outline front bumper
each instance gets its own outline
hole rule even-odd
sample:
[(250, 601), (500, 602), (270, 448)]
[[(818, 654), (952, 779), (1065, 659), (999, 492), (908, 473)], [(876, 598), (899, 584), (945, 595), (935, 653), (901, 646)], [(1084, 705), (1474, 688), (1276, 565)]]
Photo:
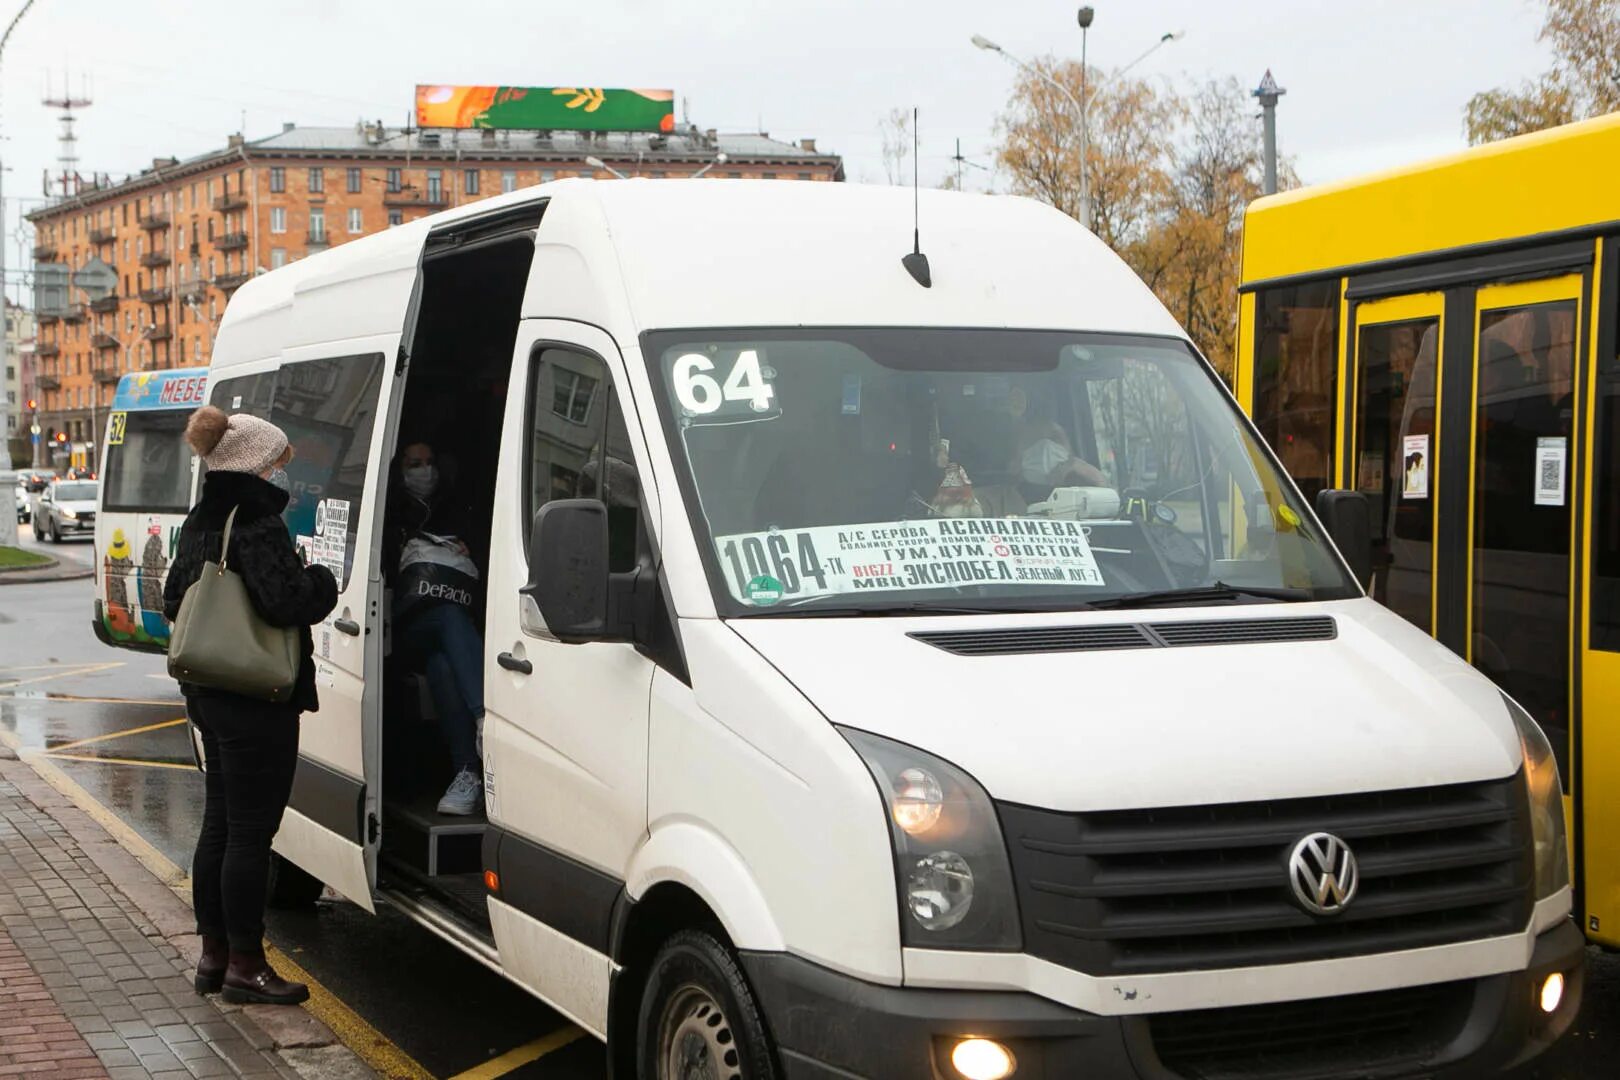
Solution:
[[(948, 1060), (957, 1039), (969, 1035), (998, 1039), (1012, 1050), (1018, 1064), (1012, 1080), (1056, 1080), (1084, 1075), (1090, 1080), (1178, 1080), (1190, 1074), (1167, 1067), (1155, 1047), (1150, 1016), (1103, 1016), (1079, 1011), (1028, 993), (886, 987), (863, 982), (784, 953), (743, 953), (743, 965), (771, 1027), (787, 1080), (962, 1080)], [(1408, 1054), (1385, 1062), (1320, 1060), (1309, 1071), (1259, 1072), (1245, 1075), (1301, 1078), (1369, 1078), (1422, 1077), (1428, 1080), (1460, 1080), (1497, 1074), (1539, 1055), (1569, 1029), (1580, 1007), (1584, 980), (1584, 936), (1567, 920), (1538, 937), (1530, 964), (1526, 970), (1474, 980), (1467, 1010), (1443, 1044), (1425, 1049), (1419, 1061)], [(1544, 978), (1554, 971), (1564, 973), (1567, 989), (1553, 1014), (1542, 1014), (1535, 999)], [(1232, 1037), (1250, 1044), (1264, 1035), (1250, 1026)], [(1336, 999), (1323, 998), (1325, 1010)]]

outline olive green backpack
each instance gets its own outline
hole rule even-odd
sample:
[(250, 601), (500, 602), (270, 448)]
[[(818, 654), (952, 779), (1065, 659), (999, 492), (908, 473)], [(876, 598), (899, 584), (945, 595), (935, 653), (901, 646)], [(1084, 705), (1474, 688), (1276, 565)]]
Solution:
[(187, 589), (173, 625), (168, 650), (168, 673), (182, 682), (271, 702), (289, 702), (295, 688), (301, 660), (299, 629), (269, 626), (254, 608), (241, 576), (227, 568), (227, 553), (237, 508), (232, 509), (226, 520), (219, 562), (206, 562), (197, 580)]

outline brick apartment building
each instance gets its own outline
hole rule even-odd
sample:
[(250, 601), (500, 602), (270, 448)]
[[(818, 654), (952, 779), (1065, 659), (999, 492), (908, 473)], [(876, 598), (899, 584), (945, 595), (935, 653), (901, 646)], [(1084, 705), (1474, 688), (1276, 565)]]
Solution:
[(762, 134), (729, 135), (687, 127), (674, 134), (490, 131), (407, 131), (363, 124), (350, 128), (303, 128), (289, 124), (275, 136), (249, 141), (232, 135), (224, 148), (186, 160), (164, 159), (122, 182), (94, 184), (26, 215), (34, 226), (36, 282), (92, 270), (117, 285), (101, 297), (76, 286), (36, 292), (37, 343), (34, 358), (40, 422), (50, 465), (91, 464), (118, 378), (125, 372), (206, 364), (220, 317), (232, 293), (251, 276), (370, 233), (444, 209), (565, 176), (719, 177), (842, 181), (842, 160), (816, 149), (814, 140), (788, 143)]

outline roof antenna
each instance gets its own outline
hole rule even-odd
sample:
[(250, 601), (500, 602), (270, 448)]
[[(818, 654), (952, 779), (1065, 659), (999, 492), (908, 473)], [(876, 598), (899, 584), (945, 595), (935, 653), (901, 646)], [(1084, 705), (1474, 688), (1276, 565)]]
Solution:
[(920, 228), (918, 198), (918, 150), (919, 146), (917, 126), (918, 110), (914, 105), (913, 114), (913, 144), (914, 232), (914, 251), (904, 256), (902, 262), (904, 267), (917, 283), (926, 288), (931, 288), (931, 275), (928, 257), (920, 251)]

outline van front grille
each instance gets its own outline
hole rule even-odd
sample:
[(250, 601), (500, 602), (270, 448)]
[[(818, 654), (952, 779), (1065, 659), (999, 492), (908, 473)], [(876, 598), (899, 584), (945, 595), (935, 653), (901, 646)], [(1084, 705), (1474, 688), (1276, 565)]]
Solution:
[[(1089, 813), (1066, 813), (998, 803), (1019, 899), (1026, 951), (1057, 964), (1097, 975), (1238, 967), (1294, 962), (1415, 948), (1521, 932), (1531, 914), (1533, 869), (1527, 802), (1518, 775), (1504, 780), (1430, 788), (1260, 802)], [(1294, 902), (1286, 868), (1295, 842), (1319, 830), (1346, 840), (1359, 862), (1360, 887), (1345, 911), (1328, 917), (1309, 914)]]
[(1474, 993), (1472, 982), (1457, 982), (1330, 998), (1155, 1015), (1148, 1019), (1153, 1045), (1163, 1065), (1186, 1080), (1302, 1080), (1315, 1077), (1384, 1076), (1428, 1064), (1458, 1036), (1472, 1008)]

